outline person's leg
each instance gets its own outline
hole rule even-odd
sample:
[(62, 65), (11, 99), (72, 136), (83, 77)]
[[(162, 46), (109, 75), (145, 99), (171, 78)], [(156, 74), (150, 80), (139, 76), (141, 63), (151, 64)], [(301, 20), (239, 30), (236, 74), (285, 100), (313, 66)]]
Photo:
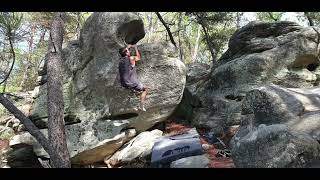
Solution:
[(145, 86), (141, 83), (139, 85), (139, 90), (143, 92), (140, 94), (140, 104), (139, 109), (143, 110), (141, 111), (146, 111), (145, 106), (144, 108), (145, 102), (145, 100), (149, 90), (149, 88)]
[(148, 93), (148, 90), (150, 90), (146, 87), (144, 87), (143, 91), (140, 96), (140, 106), (143, 107), (144, 107), (145, 100)]

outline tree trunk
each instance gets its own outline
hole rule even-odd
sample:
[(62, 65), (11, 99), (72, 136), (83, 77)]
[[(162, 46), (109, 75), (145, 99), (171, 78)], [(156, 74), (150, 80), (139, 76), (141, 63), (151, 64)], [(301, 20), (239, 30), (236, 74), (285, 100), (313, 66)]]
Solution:
[(191, 45), (188, 35), (186, 34), (186, 30), (184, 30), (183, 33), (183, 37), (188, 49), (189, 53), (189, 55), (190, 53), (192, 57), (192, 52)]
[(29, 69), (31, 65), (31, 57), (33, 49), (33, 41), (34, 37), (35, 27), (33, 24), (31, 28), (31, 33), (29, 42), (28, 53), (26, 60), (26, 66), (24, 71), (23, 78), (20, 84), (20, 87), (24, 88), (24, 85), (27, 80), (28, 76), (27, 76)]
[(178, 36), (179, 50), (180, 57), (181, 61), (185, 62), (184, 58), (183, 57), (183, 51), (181, 42), (180, 33), (181, 26), (182, 16), (182, 12), (179, 12), (179, 16), (178, 27)]
[(48, 131), (49, 141), (54, 151), (60, 153), (55, 153), (53, 157), (51, 157), (52, 161), (52, 166), (56, 168), (71, 168), (69, 153), (67, 147), (65, 132), (64, 121), (64, 106), (62, 86), (63, 82), (62, 59), (62, 49), (64, 26), (64, 20), (67, 13), (61, 12), (56, 12), (51, 26), (48, 54), (47, 74), (48, 76), (47, 84), (48, 104)]
[(38, 45), (39, 47), (44, 40), (45, 35), (47, 31), (47, 30), (48, 29), (44, 28), (41, 33), (40, 36), (39, 43), (38, 41)]
[(216, 56), (215, 49), (210, 39), (210, 37), (207, 31), (207, 29), (203, 19), (200, 19), (200, 22), (199, 22), (204, 32), (207, 45), (208, 45), (209, 50), (211, 54), (213, 63), (215, 63), (216, 59)]
[(77, 37), (76, 35), (78, 41), (80, 37), (81, 25), (81, 16), (80, 12), (76, 12), (77, 18), (77, 25), (76, 29), (77, 33), (76, 31), (77, 35), (76, 33)]
[(198, 52), (199, 43), (201, 35), (201, 26), (199, 23), (198, 28), (197, 35), (194, 51), (192, 57), (192, 61), (193, 63), (196, 59)]
[(174, 39), (170, 30), (170, 28), (163, 19), (159, 12), (156, 12), (156, 14), (158, 18), (164, 26), (167, 32), (167, 33), (169, 36), (171, 42), (176, 48), (177, 46), (175, 42)]
[(268, 12), (269, 17), (274, 21), (278, 21), (278, 18), (275, 18), (272, 13), (273, 12)]
[(241, 16), (240, 12), (236, 12), (236, 26), (238, 30), (240, 28), (240, 24)]
[(3, 93), (4, 93), (6, 88), (7, 82), (8, 79), (13, 69), (15, 61), (15, 53), (12, 40), (12, 36), (10, 33), (8, 36), (9, 39), (10, 49), (12, 55), (13, 61), (9, 71), (7, 74), (8, 75), (4, 78), (5, 79), (1, 81), (0, 84), (5, 83), (3, 89)]
[(153, 35), (153, 22), (152, 13), (151, 11), (148, 18), (149, 24), (148, 32), (149, 30), (148, 35), (147, 43), (149, 43), (151, 39), (152, 33)]

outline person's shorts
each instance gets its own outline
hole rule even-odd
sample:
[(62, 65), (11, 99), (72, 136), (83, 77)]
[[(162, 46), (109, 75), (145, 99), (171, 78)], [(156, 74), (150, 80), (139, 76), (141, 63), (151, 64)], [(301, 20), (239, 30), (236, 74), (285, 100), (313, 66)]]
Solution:
[(145, 89), (142, 83), (140, 82), (139, 81), (138, 85), (135, 86), (131, 88), (133, 90), (138, 92), (142, 92), (146, 90)]
[(125, 88), (129, 89), (135, 93), (138, 94), (143, 93), (141, 92), (145, 91), (145, 89), (142, 83), (140, 82), (138, 83), (136, 84), (138, 85), (132, 86), (126, 86)]

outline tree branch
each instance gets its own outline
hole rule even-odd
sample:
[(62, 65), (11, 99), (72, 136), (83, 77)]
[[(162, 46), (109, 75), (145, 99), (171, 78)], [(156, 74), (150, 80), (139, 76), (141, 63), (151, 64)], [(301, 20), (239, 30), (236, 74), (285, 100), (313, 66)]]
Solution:
[(309, 13), (308, 12), (304, 12), (305, 16), (306, 16), (309, 23), (309, 26), (314, 26), (314, 22)]
[(270, 12), (268, 12), (269, 17), (273, 20), (276, 21), (278, 21), (278, 19), (274, 17), (272, 13)]
[(169, 36), (170, 40), (175, 47), (177, 47), (177, 46), (175, 42), (169, 27), (163, 19), (159, 12), (156, 12), (156, 14), (159, 19), (164, 26)]

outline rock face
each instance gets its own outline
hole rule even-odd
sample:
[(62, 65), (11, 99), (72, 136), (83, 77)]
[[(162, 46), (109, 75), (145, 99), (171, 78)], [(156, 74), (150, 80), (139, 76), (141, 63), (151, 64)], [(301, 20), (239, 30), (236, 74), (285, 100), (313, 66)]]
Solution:
[[(152, 127), (156, 123), (164, 120), (171, 115), (176, 107), (181, 101), (186, 79), (186, 72), (184, 64), (179, 60), (177, 50), (168, 43), (142, 44), (138, 46), (142, 54), (142, 59), (137, 64), (137, 71), (140, 81), (151, 88), (150, 94), (147, 96), (146, 105), (147, 112), (137, 111), (133, 110), (139, 104), (139, 98), (120, 86), (118, 69), (119, 57), (118, 49), (126, 44), (133, 44), (138, 42), (145, 35), (143, 22), (136, 13), (120, 12), (101, 13), (95, 12), (87, 20), (81, 32), (80, 40), (70, 42), (64, 50), (64, 86), (63, 86), (65, 109), (65, 123), (70, 125), (66, 126), (66, 134), (73, 135), (67, 137), (71, 144), (76, 144), (79, 151), (70, 153), (71, 156), (88, 149), (87, 143), (91, 145), (110, 139), (121, 133), (122, 129), (133, 128), (140, 132)], [(34, 94), (35, 102), (30, 116), (39, 127), (46, 128), (47, 111), (46, 100), (46, 84), (41, 81), (41, 85), (36, 89)], [(46, 76), (45, 61), (39, 71), (39, 75)]]
[(320, 158), (320, 131), (320, 97), (320, 88), (285, 88), (275, 85), (269, 85), (256, 88), (247, 93), (242, 105), (242, 122), (239, 130), (231, 141), (232, 153), (234, 162), (237, 167), (303, 167), (315, 160)]
[[(319, 52), (319, 33), (320, 29), (316, 27), (302, 27), (292, 22), (278, 22), (272, 23), (252, 22), (238, 30), (234, 33), (230, 40), (228, 49), (213, 67), (214, 67), (208, 79), (204, 84), (197, 88), (194, 97), (200, 101), (196, 105), (190, 101), (181, 103), (189, 105), (193, 111), (192, 116), (187, 118), (192, 119), (193, 124), (200, 127), (209, 127), (218, 133), (226, 126), (236, 125), (240, 123), (241, 115), (241, 104), (243, 98), (247, 92), (257, 87), (267, 84), (272, 83), (290, 88), (307, 87), (318, 86), (320, 78), (320, 70), (319, 66), (320, 62), (318, 58)], [(189, 97), (184, 99), (193, 99)], [(183, 108), (188, 110), (188, 107)]]
[(175, 116), (185, 118), (190, 124), (196, 107), (202, 106), (199, 98), (197, 95), (197, 90), (208, 80), (210, 73), (211, 68), (209, 65), (202, 63), (192, 63), (187, 66), (188, 70), (187, 71), (186, 83), (186, 87), (184, 90), (183, 97), (180, 103), (175, 112)]

